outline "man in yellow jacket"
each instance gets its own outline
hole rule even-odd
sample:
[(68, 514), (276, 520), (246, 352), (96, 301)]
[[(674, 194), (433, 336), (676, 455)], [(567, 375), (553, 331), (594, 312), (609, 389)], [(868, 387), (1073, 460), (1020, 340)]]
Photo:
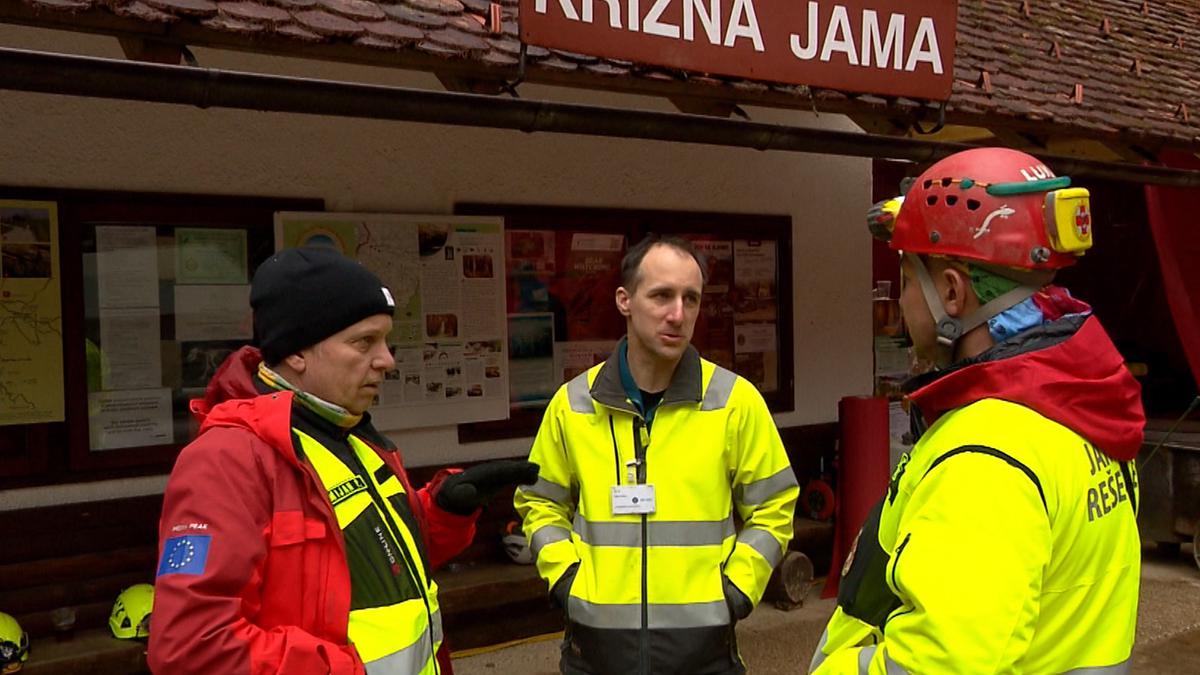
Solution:
[[(538, 482), (517, 491), (514, 499), (539, 570), (566, 616), (567, 627), (560, 666), (563, 673), (718, 675), (746, 672), (736, 647), (734, 624), (751, 612), (793, 535), (792, 517), (799, 489), (778, 433), (761, 395), (748, 381), (700, 357), (690, 342), (701, 299), (704, 269), (694, 248), (684, 239), (651, 237), (631, 248), (622, 263), (622, 286), (616, 290), (616, 305), (627, 322), (627, 333), (608, 360), (562, 385), (548, 406), (529, 458), (541, 466)], [(735, 529), (735, 510), (743, 525)]]
[(810, 665), (812, 673), (1081, 673), (1112, 675), (1129, 672), (1136, 620), (1140, 568), (1135, 457), (1141, 443), (1144, 423), (1139, 386), (1089, 307), (1050, 282), (1055, 271), (1072, 263), (1092, 244), (1089, 194), (1024, 152), (981, 147), (940, 160), (917, 179), (904, 198), (879, 205), (868, 218), (872, 231), (902, 253), (901, 309), (919, 358), (937, 367), (907, 385), (918, 443), (898, 464), (886, 495), (868, 518), (843, 570), (837, 607)]

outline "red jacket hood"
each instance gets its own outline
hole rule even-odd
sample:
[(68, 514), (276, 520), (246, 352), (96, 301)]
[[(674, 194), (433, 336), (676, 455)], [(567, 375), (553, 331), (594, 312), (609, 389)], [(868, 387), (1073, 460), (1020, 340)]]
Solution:
[(200, 423), (199, 435), (213, 427), (246, 427), (294, 463), (298, 464), (291, 441), (291, 421), (292, 393), (284, 391), (261, 394), (255, 386), (255, 376), (262, 358), (258, 348), (244, 346), (227, 357), (209, 383), (203, 399), (193, 399), (190, 403), (190, 410)]
[(1062, 319), (1025, 333), (1001, 344), (977, 358), (938, 374), (911, 393), (909, 397), (930, 424), (947, 411), (986, 398), (996, 398), (1024, 405), (1078, 433), (1111, 458), (1121, 461), (1132, 460), (1142, 445), (1145, 420), (1139, 384), (1124, 365), (1124, 360), (1096, 318), (1076, 316)]

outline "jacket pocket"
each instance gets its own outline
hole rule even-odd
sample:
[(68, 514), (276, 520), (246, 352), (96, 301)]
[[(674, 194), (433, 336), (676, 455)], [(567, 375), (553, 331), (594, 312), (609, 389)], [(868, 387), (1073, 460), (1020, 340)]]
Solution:
[(557, 582), (552, 590), (552, 595), (554, 600), (561, 608), (567, 621), (569, 622), (569, 601), (571, 590), (578, 575), (581, 563), (575, 563), (570, 567)]
[(753, 609), (753, 605), (747, 596), (731, 581), (722, 573), (723, 594), (730, 613), (730, 623), (734, 624), (748, 617)]
[(325, 523), (319, 519), (306, 517), (299, 511), (274, 512), (268, 534), (269, 545), (273, 548), (298, 544), (309, 539), (321, 539), (325, 537), (327, 529)]

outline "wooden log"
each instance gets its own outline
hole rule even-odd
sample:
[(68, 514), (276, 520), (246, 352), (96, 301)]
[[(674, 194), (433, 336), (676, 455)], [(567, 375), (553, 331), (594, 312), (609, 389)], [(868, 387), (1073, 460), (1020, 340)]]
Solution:
[(814, 575), (813, 564), (807, 556), (797, 551), (788, 551), (774, 571), (768, 583), (764, 597), (779, 609), (786, 611), (802, 606), (812, 585)]

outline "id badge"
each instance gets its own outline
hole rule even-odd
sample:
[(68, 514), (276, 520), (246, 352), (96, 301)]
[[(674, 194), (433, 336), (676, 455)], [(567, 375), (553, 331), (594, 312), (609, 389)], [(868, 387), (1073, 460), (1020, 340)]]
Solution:
[(647, 514), (655, 513), (655, 489), (653, 485), (618, 485), (612, 487), (612, 515)]

